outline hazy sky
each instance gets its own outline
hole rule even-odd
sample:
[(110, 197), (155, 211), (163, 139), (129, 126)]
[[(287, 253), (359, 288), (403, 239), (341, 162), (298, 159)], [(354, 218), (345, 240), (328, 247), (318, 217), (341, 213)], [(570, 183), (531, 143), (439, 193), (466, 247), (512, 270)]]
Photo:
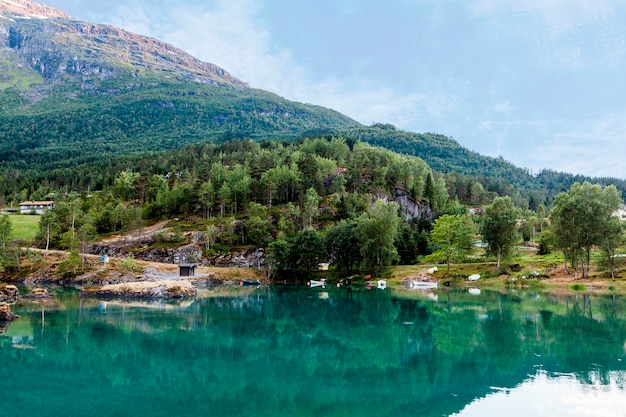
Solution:
[(255, 87), (269, 90), (289, 99), (326, 106), (340, 111), (362, 123), (387, 122), (409, 131), (442, 133), (456, 139), (463, 146), (486, 155), (499, 156), (535, 172), (544, 168), (588, 175), (626, 177), (626, 62), (626, 0), (187, 0), (39, 0), (82, 20), (111, 24), (174, 44), (204, 61), (218, 65)]

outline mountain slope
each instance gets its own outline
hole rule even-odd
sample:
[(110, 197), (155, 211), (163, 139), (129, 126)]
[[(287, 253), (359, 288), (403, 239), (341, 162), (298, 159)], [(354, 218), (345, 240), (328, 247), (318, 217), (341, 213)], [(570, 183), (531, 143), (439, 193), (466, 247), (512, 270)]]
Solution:
[[(152, 38), (137, 35), (115, 27), (79, 21), (58, 10), (26, 0), (0, 0), (0, 169), (16, 178), (26, 171), (40, 171), (108, 160), (125, 155), (182, 148), (186, 145), (209, 141), (219, 142), (239, 138), (293, 140), (308, 136), (322, 135), (343, 136), (422, 158), (437, 172), (478, 178), (488, 191), (500, 194), (511, 194), (511, 186), (533, 191), (535, 203), (549, 202), (552, 196), (575, 180), (586, 179), (549, 172), (536, 177), (500, 158), (487, 157), (468, 150), (455, 141), (442, 135), (399, 131), (390, 125), (380, 124), (367, 127), (335, 111), (321, 107), (289, 101), (269, 92), (252, 88), (216, 65), (200, 61), (176, 47)], [(626, 191), (626, 183), (620, 181), (617, 186)], [(607, 178), (602, 184), (617, 182)]]
[(36, 165), (41, 168), (61, 167), (127, 153), (171, 149), (206, 140), (222, 140), (236, 137), (293, 139), (309, 129), (354, 126), (356, 122), (337, 112), (317, 106), (291, 102), (269, 92), (253, 89), (218, 66), (200, 61), (174, 46), (110, 26), (93, 24), (74, 20), (62, 12), (24, 0), (0, 0), (0, 135), (0, 166), (23, 169)]

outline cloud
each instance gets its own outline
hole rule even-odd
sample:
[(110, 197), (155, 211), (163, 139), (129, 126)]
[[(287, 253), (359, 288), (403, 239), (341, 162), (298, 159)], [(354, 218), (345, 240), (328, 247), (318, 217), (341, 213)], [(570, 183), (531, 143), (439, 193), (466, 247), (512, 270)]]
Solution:
[(537, 63), (547, 68), (577, 70), (593, 67), (615, 67), (624, 63), (624, 46), (626, 42), (626, 30), (623, 26), (622, 16), (625, 11), (624, 2), (617, 0), (527, 0), (523, 1), (507, 0), (477, 0), (468, 7), (475, 18), (487, 21), (492, 29), (493, 36), (504, 36), (521, 39), (531, 43)]
[(365, 124), (373, 122), (390, 122), (402, 127), (418, 124), (427, 130), (432, 121), (442, 122), (443, 117), (458, 105), (459, 99), (458, 95), (437, 91), (419, 93), (411, 92), (398, 92), (373, 79), (353, 79), (348, 82), (337, 79), (331, 74), (316, 74), (314, 68), (306, 68), (295, 61), (291, 51), (277, 48), (270, 30), (260, 18), (261, 4), (255, 0), (241, 0), (237, 1), (219, 0), (214, 2), (164, 1), (159, 8), (138, 1), (119, 7), (111, 15), (114, 24), (135, 32), (155, 37), (178, 46), (200, 59), (221, 66), (235, 76), (255, 87), (271, 91), (292, 100), (312, 103), (335, 109)]
[(549, 168), (554, 170), (598, 177), (604, 176), (626, 178), (626, 166), (623, 162), (623, 156), (626, 152), (626, 108), (596, 117), (586, 117), (575, 121), (563, 119), (544, 120), (498, 119), (485, 120), (479, 124), (474, 135), (489, 138), (490, 142), (483, 145), (479, 152), (492, 156), (501, 156), (517, 165), (531, 169), (536, 172), (542, 169)]

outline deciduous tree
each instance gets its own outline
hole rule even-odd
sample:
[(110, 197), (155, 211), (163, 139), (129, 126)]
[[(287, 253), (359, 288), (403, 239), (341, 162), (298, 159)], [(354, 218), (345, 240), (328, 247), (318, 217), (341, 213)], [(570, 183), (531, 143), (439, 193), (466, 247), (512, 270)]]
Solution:
[(487, 245), (487, 252), (497, 257), (497, 269), (500, 270), (502, 260), (507, 258), (512, 252), (514, 245), (518, 241), (517, 226), (518, 211), (515, 207), (510, 197), (496, 197), (490, 205), (486, 207), (482, 222), (481, 232), (484, 240)]
[(434, 226), (431, 232), (431, 238), (438, 248), (431, 256), (439, 260), (445, 260), (447, 267), (447, 273), (450, 269), (450, 263), (453, 261), (461, 261), (471, 251), (475, 230), (475, 226), (471, 218), (467, 215), (450, 215), (446, 214), (435, 220)]

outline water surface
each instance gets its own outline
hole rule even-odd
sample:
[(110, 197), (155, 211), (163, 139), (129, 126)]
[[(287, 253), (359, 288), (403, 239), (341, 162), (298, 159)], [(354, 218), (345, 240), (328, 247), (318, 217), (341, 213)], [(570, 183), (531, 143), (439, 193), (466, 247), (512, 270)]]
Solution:
[(179, 304), (148, 304), (83, 300), (69, 293), (58, 293), (56, 301), (40, 304), (22, 301), (12, 308), (23, 317), (11, 324), (0, 338), (0, 396), (4, 415), (35, 416), (83, 416), (90, 412), (100, 416), (441, 416), (536, 415), (626, 416), (626, 303), (621, 297), (557, 296), (548, 294), (453, 291), (395, 293), (388, 290), (309, 289), (286, 287), (242, 291), (236, 295), (212, 292), (213, 296)]

